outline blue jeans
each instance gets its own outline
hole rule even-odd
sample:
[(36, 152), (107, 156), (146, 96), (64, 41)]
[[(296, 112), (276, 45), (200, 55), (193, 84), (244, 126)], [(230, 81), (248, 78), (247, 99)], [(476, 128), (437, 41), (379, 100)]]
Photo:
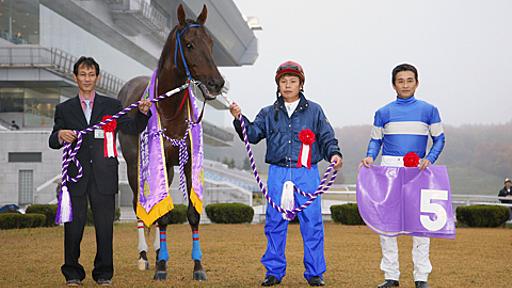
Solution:
[[(304, 247), (304, 262), (305, 270), (304, 277), (308, 280), (315, 276), (322, 276), (326, 269), (324, 253), (324, 237), (323, 224), (321, 210), (321, 200), (319, 196), (311, 205), (297, 215), (300, 225), (300, 230), (302, 235)], [(286, 275), (286, 264), (285, 251), (288, 221), (283, 219), (282, 214), (268, 204), (266, 212), (266, 221), (264, 229), (267, 240), (267, 249), (261, 260), (267, 271), (266, 276), (271, 275), (281, 280)], [(314, 193), (320, 181), (317, 165), (312, 165), (311, 169), (303, 168), (290, 168), (270, 165), (268, 176), (268, 192), (270, 196), (276, 204), (280, 205), (281, 199), (282, 189), (284, 182), (290, 180), (299, 188), (308, 193)], [(297, 193), (293, 193), (296, 206), (300, 206), (309, 199)]]

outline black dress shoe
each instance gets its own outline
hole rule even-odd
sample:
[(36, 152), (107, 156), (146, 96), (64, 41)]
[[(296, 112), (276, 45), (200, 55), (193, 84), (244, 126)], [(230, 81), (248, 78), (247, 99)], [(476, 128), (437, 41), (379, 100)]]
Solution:
[(274, 276), (271, 275), (267, 276), (261, 284), (261, 286), (272, 286), (277, 285), (281, 283), (281, 280), (278, 279)]
[(415, 281), (415, 287), (418, 288), (429, 288), (429, 286), (427, 282), (425, 281)]
[(105, 287), (111, 287), (112, 285), (112, 280), (108, 279), (99, 279), (95, 282), (100, 286)]
[(82, 284), (81, 280), (75, 279), (71, 279), (66, 281), (66, 285), (69, 287), (81, 287), (82, 285)]
[(399, 287), (399, 281), (395, 280), (385, 279), (385, 281), (377, 286), (377, 288), (381, 288), (394, 287)]
[(308, 280), (308, 284), (311, 286), (325, 286), (325, 282), (323, 280), (320, 276), (314, 276)]

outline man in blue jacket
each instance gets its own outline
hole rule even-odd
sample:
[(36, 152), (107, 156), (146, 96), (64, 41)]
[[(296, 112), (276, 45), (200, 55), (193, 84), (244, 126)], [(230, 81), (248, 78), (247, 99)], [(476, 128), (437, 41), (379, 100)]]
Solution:
[[(277, 99), (274, 104), (261, 109), (253, 123), (243, 116), (247, 129), (249, 142), (255, 144), (266, 137), (267, 144), (266, 163), (270, 164), (268, 175), (268, 194), (279, 206), (283, 190), (284, 182), (290, 181), (304, 191), (310, 193), (314, 193), (320, 181), (317, 163), (323, 159), (335, 163), (334, 168), (338, 170), (342, 167), (342, 157), (334, 131), (319, 105), (306, 99), (303, 93), (303, 88), (305, 77), (302, 67), (297, 62), (287, 61), (279, 66), (276, 72), (275, 80), (278, 86)], [(324, 286), (323, 274), (326, 269), (324, 254), (324, 237), (320, 196), (309, 207), (297, 215), (300, 223), (300, 228), (304, 244), (304, 259), (305, 271), (304, 276), (310, 286)], [(267, 206), (265, 232), (268, 241), (266, 251), (261, 260), (267, 271), (262, 286), (271, 286), (279, 284), (285, 275), (286, 269), (285, 249), (288, 221), (284, 219), (283, 215), (271, 206)], [(230, 111), (235, 118), (234, 123), (235, 128), (241, 139), (243, 139), (241, 125), (237, 118), (241, 113), (241, 108), (234, 102), (230, 107)], [(295, 193), (295, 202), (300, 206), (309, 199)]]
[[(367, 157), (362, 160), (362, 165), (370, 168), (382, 148), (382, 166), (403, 167), (403, 156), (409, 152), (414, 152), (422, 159), (418, 167), (423, 170), (429, 165), (435, 162), (443, 149), (445, 138), (439, 113), (436, 107), (424, 101), (418, 100), (413, 96), (418, 85), (418, 72), (414, 66), (407, 64), (400, 64), (392, 70), (392, 81), (393, 87), (397, 93), (397, 99), (381, 108), (375, 113), (373, 126), (367, 152)], [(385, 281), (377, 288), (398, 287), (400, 273), (399, 268), (397, 238), (380, 235), (380, 239), (382, 251), (381, 269), (384, 273)], [(430, 237), (413, 237), (413, 255), (415, 288), (428, 288), (427, 280), (432, 268), (429, 258)], [(433, 142), (432, 147), (427, 155), (426, 150), (429, 134)]]

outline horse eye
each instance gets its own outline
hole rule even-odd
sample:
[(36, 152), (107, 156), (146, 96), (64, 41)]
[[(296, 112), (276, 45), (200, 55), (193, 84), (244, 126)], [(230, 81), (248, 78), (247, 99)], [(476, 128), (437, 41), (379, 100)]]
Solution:
[(193, 44), (191, 43), (187, 43), (186, 46), (186, 48), (191, 49), (193, 48)]

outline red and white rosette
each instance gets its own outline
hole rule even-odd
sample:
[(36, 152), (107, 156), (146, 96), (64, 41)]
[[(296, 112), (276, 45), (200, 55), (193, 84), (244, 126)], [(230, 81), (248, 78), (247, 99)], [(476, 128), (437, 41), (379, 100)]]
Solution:
[(316, 141), (315, 134), (309, 129), (303, 129), (298, 135), (299, 140), (303, 143), (302, 144), (299, 154), (297, 163), (297, 167), (301, 167), (303, 166), (308, 168), (309, 169), (311, 168), (311, 164), (312, 150), (311, 145)]
[[(110, 122), (102, 127), (102, 128), (104, 132), (104, 157), (106, 158), (113, 157), (117, 157), (116, 140), (115, 135), (115, 131), (117, 126), (117, 122), (115, 119)], [(101, 121), (105, 121), (113, 117), (109, 115), (104, 115)]]

